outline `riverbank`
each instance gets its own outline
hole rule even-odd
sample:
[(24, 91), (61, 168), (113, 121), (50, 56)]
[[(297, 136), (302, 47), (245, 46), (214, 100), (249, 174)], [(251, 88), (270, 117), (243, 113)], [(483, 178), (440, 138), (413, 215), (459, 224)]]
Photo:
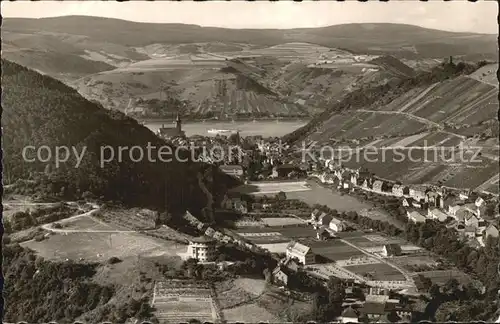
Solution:
[[(182, 120), (187, 123), (206, 123), (210, 122), (217, 123), (247, 122), (277, 122), (275, 121), (284, 122), (309, 122), (312, 118), (304, 117), (268, 117), (256, 118), (250, 117), (246, 118), (224, 119), (202, 118), (191, 118), (181, 117)], [(149, 123), (174, 123), (176, 119), (174, 118), (140, 118), (135, 118), (138, 122), (146, 124)]]
[(324, 205), (331, 209), (334, 209), (340, 212), (356, 211), (360, 215), (378, 220), (385, 221), (401, 229), (405, 229), (405, 224), (391, 216), (390, 214), (385, 211), (375, 207), (368, 202), (365, 202), (356, 197), (352, 196), (348, 194), (344, 194), (323, 186), (312, 180), (306, 180), (310, 190), (304, 191), (286, 192), (287, 198), (300, 200), (311, 205), (317, 204)]
[[(187, 136), (199, 135), (206, 136), (215, 136), (215, 134), (208, 133), (208, 130), (215, 129), (238, 130), (242, 136), (281, 137), (307, 124), (307, 120), (297, 121), (283, 121), (269, 120), (267, 121), (237, 121), (233, 122), (229, 121), (208, 121), (204, 122), (198, 121), (194, 122), (188, 121), (182, 123), (182, 128), (185, 132)], [(149, 122), (144, 125), (154, 132), (155, 132), (164, 125), (166, 127), (174, 127), (172, 120), (166, 121), (160, 121)]]

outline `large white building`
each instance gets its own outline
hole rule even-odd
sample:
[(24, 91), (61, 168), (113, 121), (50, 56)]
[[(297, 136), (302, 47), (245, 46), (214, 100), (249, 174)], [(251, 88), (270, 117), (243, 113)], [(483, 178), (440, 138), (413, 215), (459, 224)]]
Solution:
[(209, 238), (205, 237), (197, 237), (199, 238), (194, 238), (190, 241), (188, 246), (187, 251), (184, 255), (184, 259), (192, 258), (202, 262), (207, 262), (215, 260), (215, 241)]
[(286, 249), (286, 254), (287, 258), (293, 259), (297, 259), (296, 260), (304, 265), (312, 264), (315, 263), (315, 257), (313, 253), (312, 252), (311, 248), (300, 243), (291, 241), (288, 245)]

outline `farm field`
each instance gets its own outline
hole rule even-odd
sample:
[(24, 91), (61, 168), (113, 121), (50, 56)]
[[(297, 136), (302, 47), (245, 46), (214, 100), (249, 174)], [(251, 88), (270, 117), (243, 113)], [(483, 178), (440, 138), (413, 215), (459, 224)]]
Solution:
[(242, 288), (241, 285), (236, 284), (236, 280), (231, 280), (220, 284), (216, 284), (216, 288), (217, 298), (219, 305), (222, 310), (232, 308), (246, 304), (251, 303), (256, 297), (255, 295)]
[(388, 237), (382, 235), (374, 234), (371, 235), (367, 235), (355, 237), (351, 237), (343, 238), (348, 242), (352, 243), (361, 248), (382, 248), (386, 244), (401, 244), (405, 242), (401, 239)]
[(267, 227), (250, 227), (242, 228), (235, 231), (240, 235), (250, 239), (255, 237), (256, 238), (260, 236), (263, 237), (273, 237), (271, 236), (283, 237), (289, 240), (297, 238), (311, 238), (316, 237), (316, 231), (312, 227), (300, 226), (288, 226), (284, 227), (279, 226)]
[(355, 197), (347, 195), (342, 195), (339, 193), (330, 189), (326, 188), (311, 180), (307, 182), (310, 186), (311, 190), (307, 191), (287, 193), (287, 198), (292, 199), (298, 199), (303, 201), (312, 206), (316, 204), (325, 205), (340, 212), (355, 211), (359, 213), (366, 213), (368, 217), (373, 217), (371, 218), (387, 221), (392, 224), (399, 227), (402, 225), (399, 222), (385, 212), (376, 210), (366, 212), (374, 207), (370, 204), (366, 203)]
[(268, 226), (282, 226), (291, 225), (304, 224), (305, 222), (306, 221), (293, 217), (271, 217), (267, 218), (261, 218), (261, 221)]
[(419, 267), (424, 268), (434, 267), (438, 265), (438, 263), (435, 259), (430, 256), (426, 255), (419, 255), (417, 256), (407, 256), (395, 257), (391, 258), (391, 262), (403, 268), (408, 271), (412, 272), (415, 269)]
[(155, 314), (161, 323), (176, 323), (189, 320), (194, 318), (203, 322), (208, 321), (213, 321), (216, 317), (216, 313), (214, 309), (211, 295), (211, 291), (208, 285), (204, 284), (192, 283), (181, 280), (172, 280), (170, 281), (158, 281), (154, 288), (154, 292), (153, 305), (155, 309)]
[(89, 261), (101, 261), (106, 260), (112, 257), (124, 258), (130, 256), (136, 256), (140, 254), (149, 254), (156, 251), (156, 252), (174, 256), (179, 252), (185, 252), (185, 246), (150, 237), (137, 233), (68, 233), (67, 235), (59, 234), (51, 235), (46, 239), (40, 242), (34, 241), (29, 241), (22, 244), (22, 246), (32, 249), (45, 258), (50, 259), (63, 260), (67, 259), (78, 260), (82, 258)]
[(90, 216), (83, 216), (61, 223), (62, 229), (69, 230), (84, 230), (107, 231), (114, 231), (127, 230), (127, 228), (119, 226), (118, 224), (108, 224), (98, 220)]
[(251, 187), (256, 191), (252, 192), (255, 194), (271, 194), (278, 193), (281, 191), (286, 192), (284, 193), (303, 191), (307, 191), (311, 189), (306, 186), (306, 181), (285, 181), (283, 182), (254, 182), (247, 185)]
[(279, 322), (279, 318), (275, 316), (268, 311), (266, 309), (255, 304), (247, 304), (240, 306), (223, 310), (224, 318), (229, 322), (272, 322)]
[(434, 271), (430, 271), (420, 272), (419, 274), (429, 278), (434, 283), (441, 285), (451, 278), (455, 278), (462, 284), (466, 284), (470, 282), (471, 278), (466, 274), (458, 270), (436, 270)]
[(286, 242), (282, 243), (273, 243), (261, 244), (257, 244), (258, 246), (267, 250), (272, 253), (285, 253), (286, 251), (287, 245), (288, 247), (289, 242)]
[(155, 311), (155, 316), (159, 319), (160, 323), (177, 323), (190, 320), (191, 319), (197, 319), (203, 322), (212, 322), (214, 319), (211, 300), (200, 300), (196, 298), (183, 298), (181, 299), (174, 299), (167, 301), (159, 301), (154, 303)]
[(363, 277), (366, 274), (371, 274), (373, 280), (388, 281), (404, 281), (405, 279), (404, 275), (397, 270), (390, 266), (384, 263), (374, 263), (370, 264), (358, 265), (350, 266), (346, 266), (342, 268), (353, 272)]
[[(283, 291), (273, 287), (268, 289), (263, 295), (258, 298), (256, 304), (261, 307), (265, 309), (279, 319), (279, 321), (274, 321), (277, 322), (288, 321), (288, 317), (293, 317), (294, 315), (303, 314), (307, 313), (311, 311), (311, 302), (300, 301), (284, 294)], [(245, 321), (248, 322), (250, 318), (253, 323), (254, 319), (250, 317)]]
[(261, 295), (264, 291), (266, 286), (266, 284), (265, 280), (261, 279), (245, 278), (239, 278), (234, 281), (235, 286), (239, 287), (251, 294), (257, 296)]
[(351, 258), (357, 258), (365, 255), (358, 250), (340, 241), (336, 240), (331, 240), (329, 241), (321, 241), (311, 242), (309, 246), (311, 247), (314, 254), (319, 255), (333, 261), (342, 260), (347, 260)]

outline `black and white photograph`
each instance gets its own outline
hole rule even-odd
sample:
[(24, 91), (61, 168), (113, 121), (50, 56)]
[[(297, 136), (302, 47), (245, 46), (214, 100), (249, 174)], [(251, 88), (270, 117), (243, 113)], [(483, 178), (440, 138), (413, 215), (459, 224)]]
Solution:
[(2, 323), (200, 324), (205, 323), (339, 323), (500, 322), (499, 101), (499, 13), (497, 1), (302, 1), (126, 1), (44, 1), (1, 1), (2, 257)]

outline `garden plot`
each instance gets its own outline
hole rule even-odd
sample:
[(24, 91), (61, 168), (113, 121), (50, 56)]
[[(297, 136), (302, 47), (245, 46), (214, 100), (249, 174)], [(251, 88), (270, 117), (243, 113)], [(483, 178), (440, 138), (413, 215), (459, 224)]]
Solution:
[(256, 244), (260, 247), (267, 250), (272, 253), (285, 253), (286, 251), (287, 245), (288, 247), (289, 242), (286, 242), (282, 243), (274, 243), (260, 244)]
[(458, 270), (437, 270), (431, 271), (420, 272), (419, 275), (422, 275), (431, 279), (433, 284), (443, 285), (450, 279), (454, 278), (458, 280), (460, 284), (468, 284), (472, 279), (466, 274)]
[(403, 268), (408, 271), (413, 272), (419, 269), (431, 269), (438, 266), (440, 264), (430, 256), (426, 255), (418, 255), (414, 256), (407, 256), (395, 257), (391, 258), (391, 262)]
[(84, 216), (76, 218), (61, 223), (63, 229), (73, 231), (81, 230), (84, 231), (93, 231), (91, 230), (100, 231), (116, 231), (125, 230), (127, 229), (116, 224), (108, 224), (98, 220), (90, 216)]
[(271, 323), (276, 322), (280, 322), (278, 317), (275, 316), (268, 311), (266, 309), (255, 304), (248, 304), (240, 306), (223, 310), (224, 318), (229, 322), (251, 322), (255, 323), (262, 322), (269, 322)]
[(241, 287), (235, 285), (233, 281), (232, 284), (228, 287), (225, 285), (218, 286), (216, 289), (217, 293), (217, 299), (221, 310), (237, 307), (246, 304), (250, 303), (254, 300), (256, 296), (248, 292)]
[(180, 280), (173, 280), (169, 281), (158, 281), (154, 288), (153, 303), (155, 310), (155, 315), (161, 322), (172, 323), (177, 323), (194, 319), (200, 320), (202, 322), (208, 321), (211, 322), (217, 318), (210, 288), (206, 285), (187, 282)]
[(293, 217), (271, 217), (269, 218), (262, 218), (261, 220), (265, 225), (270, 226), (284, 226), (291, 225), (304, 224), (305, 222), (306, 221)]
[(214, 312), (211, 299), (204, 300), (197, 298), (170, 298), (172, 299), (155, 301), (154, 306), (155, 309), (154, 313), (160, 322), (165, 323), (173, 323), (186, 322), (192, 319), (196, 319), (202, 322), (214, 322)]
[(365, 255), (361, 251), (340, 241), (334, 240), (330, 241), (323, 241), (311, 242), (310, 246), (312, 250), (315, 255), (319, 255), (323, 257), (333, 261), (342, 260), (348, 260), (351, 258), (358, 258)]
[(370, 280), (383, 281), (404, 281), (406, 280), (403, 274), (396, 269), (384, 263), (373, 263), (371, 264), (347, 266), (343, 268), (347, 270), (357, 274), (363, 277), (364, 276), (369, 275)]

